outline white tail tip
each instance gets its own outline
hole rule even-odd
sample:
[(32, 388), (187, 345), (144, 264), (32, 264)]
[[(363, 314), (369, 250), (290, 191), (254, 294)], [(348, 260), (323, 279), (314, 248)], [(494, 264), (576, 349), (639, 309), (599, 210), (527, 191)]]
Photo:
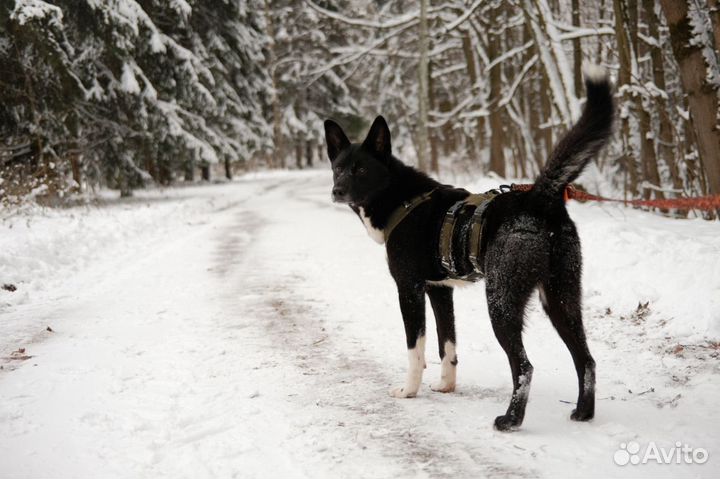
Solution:
[(606, 69), (600, 65), (587, 62), (585, 62), (582, 67), (583, 75), (586, 80), (594, 83), (598, 83), (603, 82), (608, 80), (608, 73)]

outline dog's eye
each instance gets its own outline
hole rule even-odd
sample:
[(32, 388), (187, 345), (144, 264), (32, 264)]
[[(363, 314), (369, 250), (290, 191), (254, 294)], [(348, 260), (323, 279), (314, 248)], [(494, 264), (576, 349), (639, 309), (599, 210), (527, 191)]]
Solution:
[(340, 174), (342, 173), (342, 168), (340, 167), (336, 167), (335, 169), (334, 167), (334, 172), (339, 175)]
[(367, 173), (367, 172), (366, 168), (362, 167), (361, 167), (357, 169), (356, 173), (359, 175), (363, 175)]

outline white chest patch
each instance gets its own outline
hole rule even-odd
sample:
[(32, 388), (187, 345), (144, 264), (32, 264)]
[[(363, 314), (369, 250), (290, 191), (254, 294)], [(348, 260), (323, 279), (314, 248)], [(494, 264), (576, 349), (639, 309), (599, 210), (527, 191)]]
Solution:
[(384, 235), (384, 231), (380, 229), (373, 227), (369, 217), (365, 216), (365, 212), (363, 207), (359, 207), (359, 214), (362, 221), (371, 239), (372, 239), (379, 244), (383, 244), (385, 241)]

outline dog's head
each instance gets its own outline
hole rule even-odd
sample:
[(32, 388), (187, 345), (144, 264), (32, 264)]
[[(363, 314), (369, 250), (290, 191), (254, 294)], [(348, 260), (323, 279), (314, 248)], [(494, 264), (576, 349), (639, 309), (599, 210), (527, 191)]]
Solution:
[(341, 127), (331, 119), (324, 122), (328, 154), (333, 171), (333, 178), (334, 182), (332, 192), (333, 201), (359, 206), (367, 203), (378, 193), (387, 188), (390, 183), (390, 172), (388, 167), (392, 158), (390, 132), (386, 122), (382, 116), (378, 116), (373, 123), (363, 144), (351, 144)]

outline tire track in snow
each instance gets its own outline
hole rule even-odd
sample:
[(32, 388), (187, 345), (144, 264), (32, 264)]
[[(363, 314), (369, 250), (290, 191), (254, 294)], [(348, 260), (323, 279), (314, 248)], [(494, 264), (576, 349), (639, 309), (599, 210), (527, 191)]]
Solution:
[[(136, 255), (150, 244), (156, 249), (167, 248), (169, 240), (182, 241), (182, 237), (169, 239), (165, 234), (157, 234), (157, 230), (170, 231), (171, 226), (190, 217), (190, 210), (196, 210), (195, 215), (207, 207), (206, 215), (196, 225), (200, 226), (223, 216), (227, 211), (236, 209), (252, 199), (285, 184), (286, 180), (264, 179), (242, 191), (237, 197), (216, 197), (196, 194), (195, 189), (208, 187), (189, 186), (177, 188), (173, 195), (137, 197), (108, 200), (98, 200), (99, 207), (82, 205), (65, 209), (66, 216), (52, 219), (62, 227), (62, 222), (77, 223), (78, 230), (86, 225), (94, 226), (93, 217), (123, 215), (123, 221), (116, 218), (109, 224), (117, 228), (127, 227), (129, 231), (117, 236), (107, 235), (105, 249), (94, 251), (89, 257), (82, 246), (77, 253), (71, 250), (63, 254), (76, 260), (44, 264), (45, 258), (40, 258), (38, 267), (56, 269), (54, 277), (41, 284), (43, 290), (31, 285), (29, 290), (27, 285), (20, 283), (18, 294), (28, 297), (14, 304), (0, 304), (0, 324), (13, 326), (13, 335), (0, 337), (0, 375), (16, 368), (17, 364), (8, 363), (6, 358), (19, 347), (33, 346), (52, 337), (45, 327), (55, 325), (55, 318), (68, 314), (80, 300), (89, 295), (85, 291), (88, 282), (95, 287), (102, 284), (118, 270), (140, 259)], [(137, 231), (134, 224), (126, 218), (128, 211), (133, 212), (156, 205), (163, 205), (168, 218), (154, 217), (151, 229)], [(26, 221), (36, 223), (42, 228), (42, 222), (31, 216)], [(45, 240), (50, 244), (55, 238), (50, 236)], [(92, 281), (88, 281), (88, 273), (95, 276)], [(90, 235), (98, 235), (97, 231), (91, 229)], [(171, 218), (175, 214), (179, 215), (178, 219)]]

